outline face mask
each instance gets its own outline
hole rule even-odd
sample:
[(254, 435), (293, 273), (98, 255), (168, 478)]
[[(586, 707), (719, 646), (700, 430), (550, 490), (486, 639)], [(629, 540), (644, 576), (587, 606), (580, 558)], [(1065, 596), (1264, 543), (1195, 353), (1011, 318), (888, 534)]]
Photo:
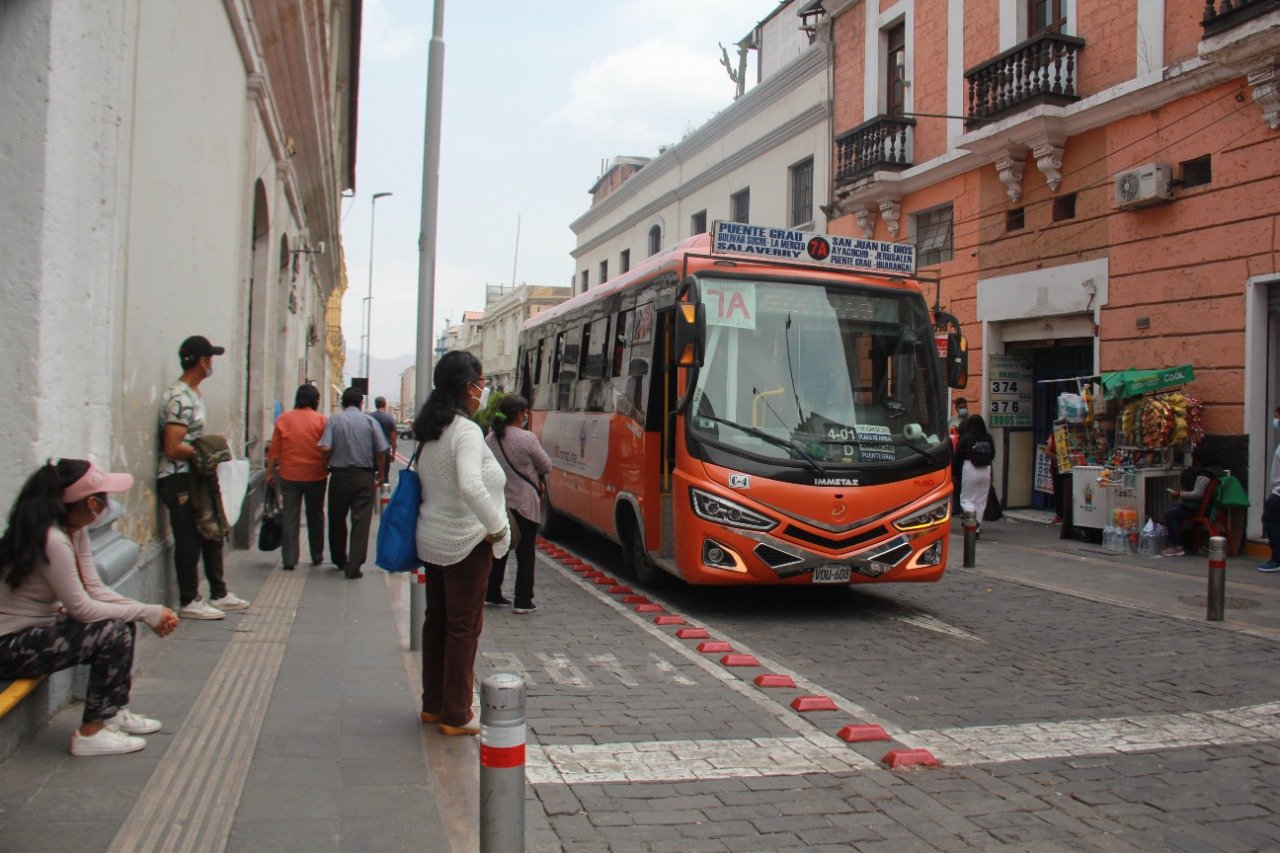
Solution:
[(212, 376), (214, 372), (213, 363), (211, 359), (206, 370), (206, 378)]
[(484, 387), (480, 393), (478, 400), (478, 408), (483, 409), (486, 405), (490, 396), (490, 388)]
[(967, 408), (959, 408), (957, 411), (957, 415), (961, 417), (966, 417), (969, 413)]
[(1273, 429), (1280, 429), (1280, 418), (1273, 418), (1272, 423)]

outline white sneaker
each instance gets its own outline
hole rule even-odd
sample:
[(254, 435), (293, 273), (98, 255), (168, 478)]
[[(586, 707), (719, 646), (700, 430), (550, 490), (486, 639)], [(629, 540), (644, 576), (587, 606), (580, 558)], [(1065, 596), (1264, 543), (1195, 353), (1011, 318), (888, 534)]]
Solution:
[(111, 721), (125, 733), (133, 735), (139, 735), (153, 733), (159, 731), (162, 726), (161, 721), (141, 715), (122, 708)]
[(223, 597), (210, 600), (210, 604), (219, 609), (224, 611), (229, 610), (239, 610), (246, 609), (250, 606), (250, 602), (237, 597), (234, 593), (228, 591)]
[(73, 756), (87, 756), (124, 754), (142, 750), (146, 745), (145, 739), (125, 733), (113, 724), (107, 724), (96, 734), (88, 737), (81, 735), (78, 729), (73, 732), (70, 751)]
[(200, 620), (217, 620), (225, 618), (225, 614), (222, 610), (212, 607), (201, 598), (196, 598), (178, 610), (180, 618)]

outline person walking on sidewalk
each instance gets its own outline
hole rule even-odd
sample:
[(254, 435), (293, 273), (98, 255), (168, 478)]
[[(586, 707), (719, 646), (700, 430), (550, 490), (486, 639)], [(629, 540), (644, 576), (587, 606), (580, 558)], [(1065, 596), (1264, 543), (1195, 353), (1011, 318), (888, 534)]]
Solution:
[(283, 532), (282, 555), (283, 570), (295, 570), (299, 556), (299, 537), (302, 505), (305, 501), (308, 536), (312, 566), (322, 563), (324, 544), (324, 503), (328, 473), (325, 456), (317, 445), (325, 429), (326, 418), (317, 411), (320, 398), (319, 390), (311, 384), (303, 384), (295, 391), (295, 409), (281, 415), (276, 421), (268, 454), (266, 481), (270, 487), (278, 481), (283, 504), (282, 523)]
[[(1271, 461), (1270, 489), (1264, 503), (1262, 519), (1264, 534), (1268, 540), (1271, 553), (1269, 559), (1256, 567), (1259, 571), (1267, 573), (1280, 572), (1280, 444), (1278, 442)], [(1273, 413), (1272, 428), (1280, 431), (1280, 406), (1277, 406)]]
[[(384, 461), (389, 445), (376, 421), (360, 409), (365, 396), (358, 388), (350, 387), (344, 390), (341, 399), (343, 411), (328, 418), (318, 445), (326, 459), (330, 476), (328, 501), (330, 557), (349, 580), (364, 577), (361, 569), (366, 557), (376, 490), (381, 486)], [(351, 519), (350, 540), (348, 544), (348, 513)]]
[[(514, 596), (514, 613), (527, 614), (536, 610), (533, 598), (537, 530), (539, 526), (541, 491), (539, 485), (540, 478), (551, 472), (552, 463), (537, 437), (528, 428), (528, 404), (525, 398), (516, 394), (508, 394), (500, 400), (486, 442), (501, 466), (506, 477), (505, 500), (518, 528), (518, 543), (514, 548), (517, 567)], [(505, 606), (511, 603), (501, 594), (508, 554), (494, 560), (490, 576), (486, 603), (495, 606)]]
[(161, 605), (141, 603), (118, 594), (100, 581), (86, 530), (108, 507), (108, 493), (127, 491), (134, 481), (130, 474), (108, 473), (88, 460), (65, 459), (45, 464), (27, 479), (9, 512), (7, 528), (0, 540), (0, 679), (39, 677), (84, 663), (90, 667), (81, 726), (73, 734), (69, 751), (76, 756), (119, 754), (141, 750), (147, 743), (140, 735), (160, 730), (161, 722), (128, 710), (135, 639), (135, 622), (144, 621), (160, 637), (168, 636), (180, 624), (176, 613)]
[(389, 444), (389, 451), (386, 455), (382, 473), (382, 481), (384, 485), (389, 482), (390, 469), (397, 451), (398, 440), (396, 420), (387, 412), (387, 400), (383, 397), (379, 396), (375, 398), (375, 411), (371, 414), (382, 430)]
[(980, 415), (969, 415), (966, 420), (964, 432), (957, 443), (956, 456), (962, 461), (960, 502), (962, 510), (974, 510), (979, 534), (991, 487), (991, 466), (995, 457), (994, 441), (987, 430), (984, 418)]
[[(228, 591), (223, 576), (223, 541), (204, 538), (198, 530), (196, 512), (191, 499), (191, 462), (195, 455), (194, 444), (204, 433), (205, 408), (198, 386), (213, 373), (213, 356), (225, 354), (225, 348), (212, 345), (207, 338), (198, 335), (187, 338), (179, 347), (179, 358), (183, 373), (166, 391), (161, 402), (162, 453), (159, 463), (157, 489), (160, 500), (167, 508), (174, 539), (174, 561), (179, 589), (179, 612), (183, 618), (206, 620), (224, 619), (226, 610), (246, 609), (251, 604)], [(210, 601), (206, 602), (200, 597), (198, 567), (202, 559), (209, 588)]]
[(510, 546), (510, 534), (504, 500), (505, 474), (471, 417), (489, 396), (481, 362), (469, 352), (456, 349), (443, 355), (433, 371), (434, 387), (414, 422), (414, 436), (421, 444), (418, 472), (423, 494), (415, 535), (418, 556), (426, 563), (426, 610), (422, 638), (422, 722), (436, 723), (445, 735), (478, 735), (471, 708), (475, 659), (483, 621), (483, 605), (494, 557), (503, 558)]

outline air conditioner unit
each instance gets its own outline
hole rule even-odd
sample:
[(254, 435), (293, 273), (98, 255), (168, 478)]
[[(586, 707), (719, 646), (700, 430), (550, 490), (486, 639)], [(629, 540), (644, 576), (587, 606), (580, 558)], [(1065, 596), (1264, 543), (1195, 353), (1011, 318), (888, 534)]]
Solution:
[(1162, 163), (1151, 163), (1118, 173), (1114, 180), (1115, 206), (1119, 208), (1135, 208), (1170, 201), (1173, 197), (1173, 180), (1171, 167)]

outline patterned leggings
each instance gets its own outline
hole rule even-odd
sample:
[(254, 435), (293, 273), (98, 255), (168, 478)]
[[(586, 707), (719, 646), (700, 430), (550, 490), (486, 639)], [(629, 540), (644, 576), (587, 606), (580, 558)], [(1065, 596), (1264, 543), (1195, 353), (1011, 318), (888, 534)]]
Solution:
[(90, 668), (87, 693), (81, 722), (88, 724), (109, 719), (128, 704), (135, 639), (135, 624), (115, 620), (81, 623), (64, 614), (53, 625), (28, 627), (0, 637), (0, 678), (9, 679), (43, 676), (80, 664), (88, 664)]

